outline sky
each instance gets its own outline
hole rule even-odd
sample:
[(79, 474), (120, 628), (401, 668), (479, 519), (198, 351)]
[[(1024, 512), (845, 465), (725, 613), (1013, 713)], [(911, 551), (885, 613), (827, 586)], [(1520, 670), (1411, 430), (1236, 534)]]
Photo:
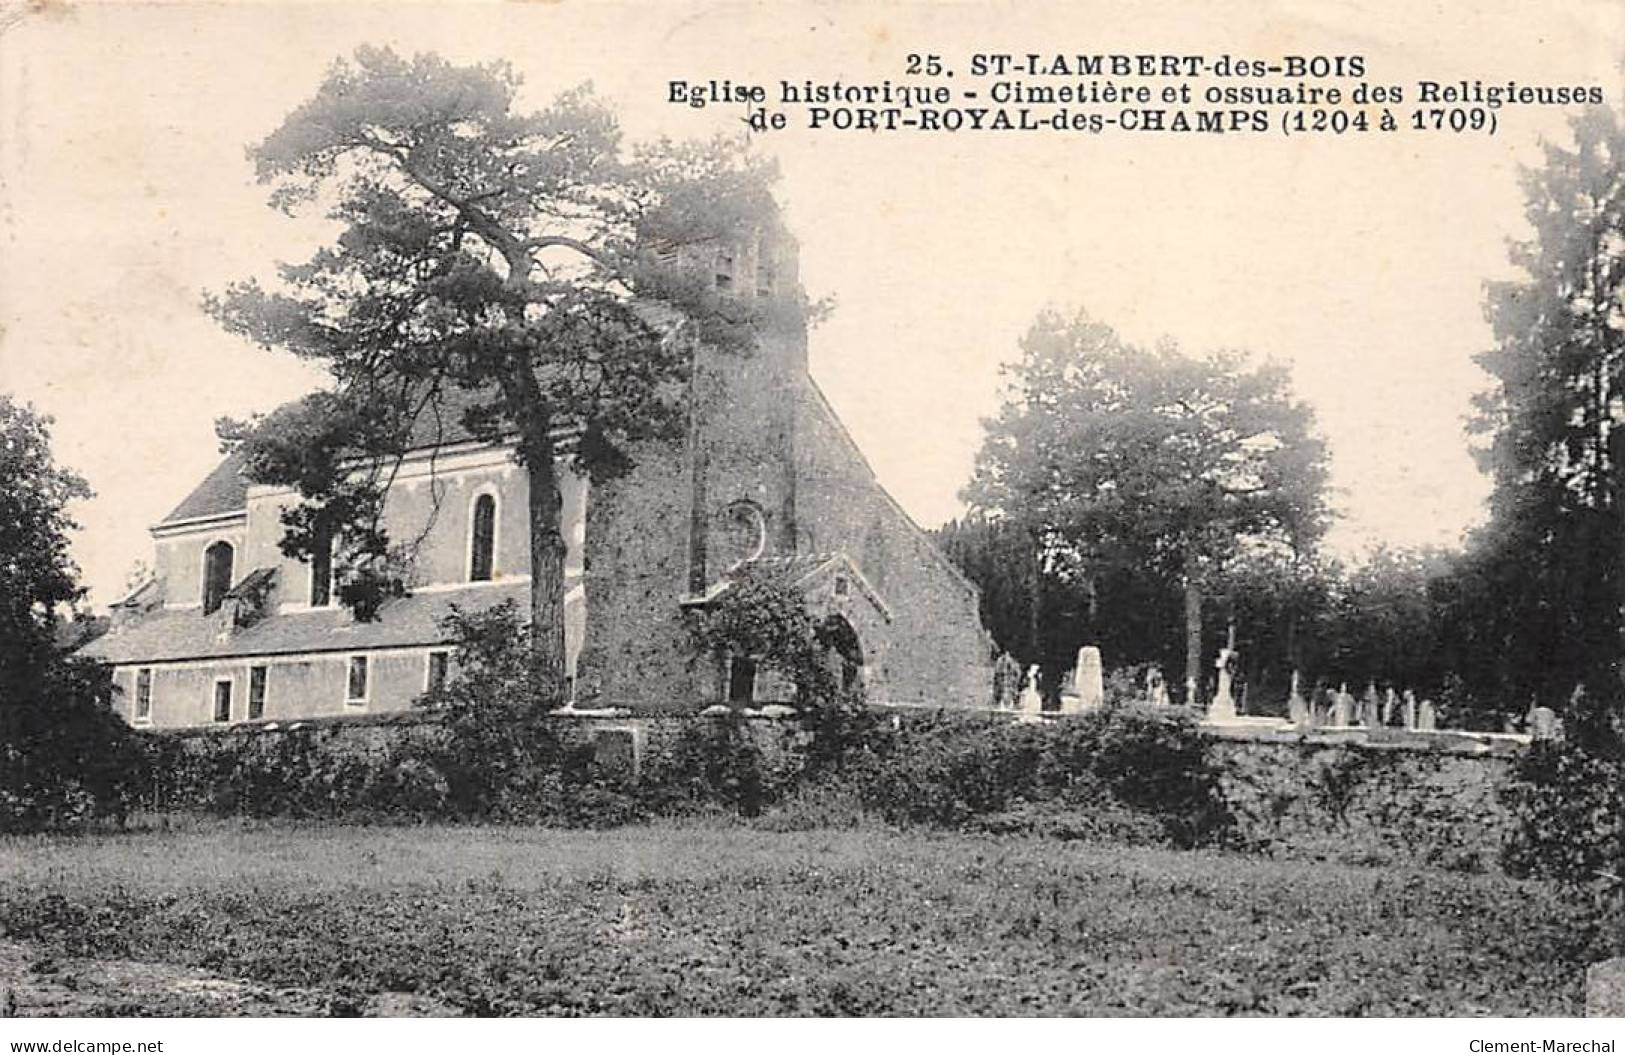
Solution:
[[(78, 505), (74, 553), (96, 604), (116, 599), (133, 564), (151, 556), (146, 532), (219, 460), (213, 420), (269, 410), (323, 382), (309, 366), (226, 335), (200, 309), (203, 293), (309, 255), (325, 228), (269, 209), (244, 152), (314, 92), (330, 62), (366, 43), (439, 53), (455, 63), (507, 59), (524, 77), (527, 109), (587, 80), (617, 108), (629, 141), (740, 131), (740, 106), (690, 107), (667, 102), (671, 79), (902, 81), (908, 53), (935, 53), (963, 71), (972, 52), (1162, 52), (1216, 55), (1363, 54), (1369, 82), (1413, 86), (1417, 80), (1593, 84), (1621, 103), (1625, 4), (1595, 3), (1442, 5), (1387, 2), (1264, 3), (1226, 11), (1201, 2), (1158, 4), (1153, 15), (1124, 4), (402, 3), (30, 3), (0, 39), (0, 388), (53, 415), (56, 458), (88, 479), (97, 497)], [(1502, 109), (1496, 135), (1148, 136), (1040, 132), (975, 135), (786, 131), (752, 137), (783, 169), (779, 192), (811, 295), (833, 297), (836, 312), (811, 335), (811, 369), (889, 490), (927, 528), (958, 514), (985, 418), (999, 406), (999, 369), (1039, 311), (1084, 309), (1137, 342), (1170, 336), (1192, 352), (1231, 348), (1287, 362), (1332, 451), (1336, 552), (1354, 555), (1377, 543), (1453, 545), (1480, 518), (1488, 484), (1473, 464), (1463, 423), (1487, 378), (1472, 362), (1493, 340), (1482, 313), (1484, 282), (1509, 276), (1507, 239), (1525, 237), (1518, 166), (1539, 163), (1541, 138), (1564, 139), (1564, 109)]]

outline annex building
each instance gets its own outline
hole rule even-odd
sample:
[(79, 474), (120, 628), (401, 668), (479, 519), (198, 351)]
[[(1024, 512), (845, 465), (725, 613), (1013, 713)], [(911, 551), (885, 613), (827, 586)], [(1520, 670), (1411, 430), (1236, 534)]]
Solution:
[[(763, 325), (754, 356), (697, 350), (688, 400), (689, 427), (683, 443), (634, 448), (630, 474), (593, 488), (560, 464), (566, 555), (566, 648), (573, 707), (672, 713), (783, 701), (788, 688), (757, 676), (752, 656), (697, 655), (686, 625), (692, 610), (713, 603), (746, 576), (770, 577), (799, 589), (814, 617), (836, 627), (842, 677), (861, 680), (870, 701), (937, 706), (986, 706), (990, 699), (992, 645), (978, 618), (978, 592), (888, 495), (808, 372), (805, 323), (778, 321)], [(299, 499), (294, 492), (245, 480), (239, 457), (228, 457), (151, 530), (155, 548), (152, 578), (113, 606), (113, 628), (80, 652), (111, 665), (120, 710), (135, 725), (165, 727), (294, 719), (403, 710), (453, 668), (453, 647), (440, 623), (454, 605), (468, 611), (509, 600), (528, 613), (529, 555), (526, 473), (512, 460), (513, 445), (475, 440), (447, 413), (433, 436), (423, 435), (392, 478), (384, 513), (391, 537), (418, 539), (404, 597), (385, 601), (371, 621), (358, 621), (337, 600), (329, 562), (301, 563), (280, 553), (281, 512)], [(794, 243), (781, 233), (716, 253), (715, 282), (735, 296), (766, 296), (797, 279)]]

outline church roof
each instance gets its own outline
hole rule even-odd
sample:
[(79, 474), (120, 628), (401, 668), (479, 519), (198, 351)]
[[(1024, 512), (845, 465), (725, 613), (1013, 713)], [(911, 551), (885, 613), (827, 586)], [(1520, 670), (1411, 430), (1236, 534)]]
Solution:
[(243, 459), (240, 452), (234, 452), (225, 459), (159, 523), (163, 525), (204, 518), (239, 511), (245, 508), (247, 484), (241, 473)]
[(454, 604), (465, 610), (486, 608), (511, 599), (518, 605), (522, 617), (528, 614), (529, 580), (518, 580), (512, 583), (482, 584), (450, 590), (427, 591), (385, 602), (372, 622), (356, 622), (349, 611), (339, 606), (272, 615), (247, 627), (224, 633), (218, 620), (202, 616), (197, 608), (160, 608), (91, 642), (79, 654), (88, 659), (119, 664), (325, 652), (340, 652), (449, 643), (448, 636), (438, 625)]

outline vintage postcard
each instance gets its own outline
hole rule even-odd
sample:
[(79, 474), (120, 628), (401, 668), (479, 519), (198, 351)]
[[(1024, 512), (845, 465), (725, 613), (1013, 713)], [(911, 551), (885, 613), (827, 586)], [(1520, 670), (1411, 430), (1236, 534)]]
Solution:
[[(1625, 1012), (1625, 8), (1616, 3), (1329, 3), (383, 2), (0, 1), (0, 1005), (15, 1017), (1209, 1018), (1567, 1019)], [(1607, 1021), (1435, 1024), (1437, 1041), (1481, 1051), (1613, 1051), (1620, 1030)], [(138, 1052), (169, 1039), (259, 1043), (236, 1027), (133, 1026), (13, 1035)]]

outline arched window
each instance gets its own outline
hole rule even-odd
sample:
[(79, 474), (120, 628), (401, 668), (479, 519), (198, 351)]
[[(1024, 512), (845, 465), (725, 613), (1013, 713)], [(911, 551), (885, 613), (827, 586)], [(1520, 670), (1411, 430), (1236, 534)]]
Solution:
[(494, 551), (496, 524), (496, 500), (491, 494), (483, 493), (475, 498), (471, 509), (469, 581), (490, 581), (493, 575)]
[(205, 615), (217, 611), (232, 584), (234, 551), (230, 543), (219, 541), (209, 546), (204, 553), (202, 604)]

